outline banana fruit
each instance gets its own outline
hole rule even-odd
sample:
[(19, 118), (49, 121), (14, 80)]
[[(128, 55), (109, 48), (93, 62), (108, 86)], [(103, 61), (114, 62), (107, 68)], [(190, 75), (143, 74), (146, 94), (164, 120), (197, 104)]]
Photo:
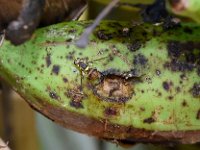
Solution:
[(163, 29), (163, 24), (158, 24), (154, 25), (146, 24), (135, 25), (129, 22), (104, 21), (96, 28), (95, 32), (91, 35), (89, 45), (84, 49), (76, 48), (75, 43), (79, 38), (84, 29), (92, 22), (88, 21), (73, 21), (71, 22), (58, 24), (43, 28), (37, 30), (30, 41), (20, 46), (15, 47), (5, 40), (0, 48), (0, 78), (4, 80), (8, 83), (35, 109), (50, 119), (66, 127), (79, 132), (84, 133), (108, 140), (115, 140), (126, 143), (137, 142), (170, 142), (193, 143), (200, 141), (200, 34), (200, 26), (188, 23), (169, 29)]

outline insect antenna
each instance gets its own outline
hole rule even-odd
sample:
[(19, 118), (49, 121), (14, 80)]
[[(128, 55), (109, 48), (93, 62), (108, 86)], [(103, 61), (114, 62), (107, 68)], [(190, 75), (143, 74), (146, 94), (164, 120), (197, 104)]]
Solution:
[(119, 3), (119, 0), (112, 0), (104, 9), (97, 17), (92, 25), (86, 28), (84, 32), (81, 36), (79, 40), (76, 42), (76, 46), (80, 48), (85, 48), (87, 45), (89, 40), (89, 36), (100, 22), (115, 6)]

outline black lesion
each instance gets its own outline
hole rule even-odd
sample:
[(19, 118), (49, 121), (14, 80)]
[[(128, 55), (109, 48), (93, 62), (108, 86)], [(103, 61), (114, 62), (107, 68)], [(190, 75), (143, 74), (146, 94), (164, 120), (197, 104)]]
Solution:
[(193, 71), (196, 67), (197, 74), (199, 75), (200, 61), (200, 43), (198, 42), (194, 42), (190, 41), (186, 42), (173, 41), (169, 41), (167, 46), (168, 54), (171, 60), (165, 63), (164, 66), (172, 71), (181, 72), (189, 71)]
[(191, 91), (194, 97), (200, 97), (200, 83), (195, 83), (192, 88)]

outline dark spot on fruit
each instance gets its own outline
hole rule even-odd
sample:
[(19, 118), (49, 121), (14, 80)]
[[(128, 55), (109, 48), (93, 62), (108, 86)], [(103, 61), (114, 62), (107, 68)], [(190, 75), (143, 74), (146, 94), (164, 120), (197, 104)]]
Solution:
[(166, 68), (169, 68), (170, 70), (175, 72), (180, 71), (180, 72), (191, 71), (194, 69), (194, 65), (186, 62), (181, 62), (177, 60), (173, 59), (172, 58), (171, 62), (168, 62), (164, 64), (165, 69)]
[(188, 79), (185, 74), (181, 74), (180, 77), (182, 80), (187, 80)]
[(102, 40), (108, 40), (112, 38), (112, 34), (108, 33), (104, 33), (107, 31), (103, 30), (98, 30), (97, 33), (97, 37)]
[(196, 118), (198, 120), (200, 120), (200, 108), (197, 113)]
[(162, 96), (162, 93), (160, 92), (158, 92), (158, 96)]
[(148, 60), (144, 55), (140, 54), (136, 55), (134, 58), (134, 62), (133, 60), (134, 65), (140, 65), (145, 66), (147, 64)]
[(79, 62), (78, 64), (80, 67), (81, 68), (84, 70), (89, 66), (87, 64), (83, 62)]
[(117, 114), (118, 113), (116, 108), (112, 107), (107, 107), (109, 108), (106, 108), (104, 113), (105, 113), (106, 116), (116, 116)]
[(113, 74), (111, 75), (104, 75), (99, 83), (95, 86), (94, 86), (93, 90), (94, 94), (95, 95), (102, 100), (109, 101), (109, 102), (124, 103), (130, 99), (132, 97), (133, 93), (132, 84), (131, 80), (126, 80), (123, 78), (117, 75), (113, 75)]
[(46, 59), (45, 57), (46, 60), (46, 64), (48, 68), (51, 64), (51, 54), (47, 54)]
[(200, 75), (200, 66), (197, 70), (197, 73), (199, 77)]
[(184, 107), (187, 107), (188, 105), (186, 101), (184, 100), (182, 103), (183, 108)]
[(161, 71), (157, 69), (156, 71), (156, 75), (160, 76), (161, 72)]
[(168, 47), (168, 55), (170, 56), (171, 60), (164, 65), (164, 66), (172, 71), (178, 71), (180, 72), (191, 71), (195, 68), (197, 68), (197, 74), (198, 72), (198, 62), (200, 62), (200, 43), (198, 42), (191, 42), (193, 41), (185, 42), (173, 41), (169, 41), (168, 44), (167, 49)]
[(66, 39), (67, 44), (68, 42), (72, 42), (72, 38), (68, 38), (70, 39)]
[(168, 98), (169, 100), (173, 100), (174, 97), (173, 96), (169, 96)]
[(70, 33), (75, 33), (76, 31), (76, 29), (71, 29), (67, 32)]
[(176, 28), (181, 27), (180, 21), (177, 19), (170, 16), (166, 18), (163, 23), (163, 29), (166, 31), (167, 30)]
[(140, 107), (140, 111), (144, 112), (145, 110), (145, 108), (144, 107)]
[(145, 123), (146, 123), (150, 124), (156, 121), (155, 120), (155, 119), (151, 117), (149, 118), (147, 118), (142, 121)]
[(140, 41), (137, 41), (133, 42), (133, 43), (128, 45), (127, 48), (131, 51), (133, 52), (139, 50), (142, 45)]
[(188, 27), (184, 27), (184, 32), (188, 34), (192, 34), (193, 33), (192, 29)]
[(58, 100), (59, 98), (59, 97), (56, 92), (52, 91), (51, 92), (50, 90), (49, 95), (52, 99), (54, 99)]
[(167, 46), (168, 50), (168, 54), (172, 57), (179, 57), (181, 53), (179, 49), (178, 44), (177, 43), (179, 42), (171, 41), (170, 41)]
[(53, 73), (56, 75), (58, 75), (60, 70), (60, 66), (58, 65), (53, 65), (52, 72)]
[(71, 89), (64, 93), (66, 97), (71, 99), (70, 104), (72, 107), (79, 108), (83, 108), (82, 101), (85, 97), (85, 93), (84, 95), (83, 92), (82, 92), (80, 87), (76, 87), (78, 88)]
[(192, 88), (191, 90), (194, 97), (200, 97), (200, 83), (195, 83)]
[(166, 81), (164, 81), (163, 84), (163, 88), (167, 91), (171, 90), (170, 89), (170, 84)]
[(73, 100), (70, 101), (70, 106), (71, 106), (77, 109), (82, 108), (83, 108), (82, 102)]
[(67, 60), (73, 60), (74, 58), (75, 51), (72, 51), (71, 53), (70, 51), (66, 57)]
[(176, 87), (176, 91), (178, 94), (181, 90), (181, 88), (180, 87)]
[(65, 76), (63, 79), (64, 83), (67, 83), (68, 81), (68, 80)]

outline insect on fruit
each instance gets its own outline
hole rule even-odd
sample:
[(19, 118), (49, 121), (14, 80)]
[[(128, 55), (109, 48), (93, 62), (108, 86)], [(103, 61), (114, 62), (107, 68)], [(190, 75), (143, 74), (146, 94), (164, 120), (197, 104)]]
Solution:
[(75, 66), (77, 67), (80, 72), (81, 76), (81, 84), (82, 82), (82, 77), (85, 76), (86, 76), (86, 78), (90, 80), (94, 80), (100, 78), (101, 74), (96, 68), (89, 67), (91, 66), (91, 61), (89, 62), (87, 58), (77, 58), (74, 62)]

